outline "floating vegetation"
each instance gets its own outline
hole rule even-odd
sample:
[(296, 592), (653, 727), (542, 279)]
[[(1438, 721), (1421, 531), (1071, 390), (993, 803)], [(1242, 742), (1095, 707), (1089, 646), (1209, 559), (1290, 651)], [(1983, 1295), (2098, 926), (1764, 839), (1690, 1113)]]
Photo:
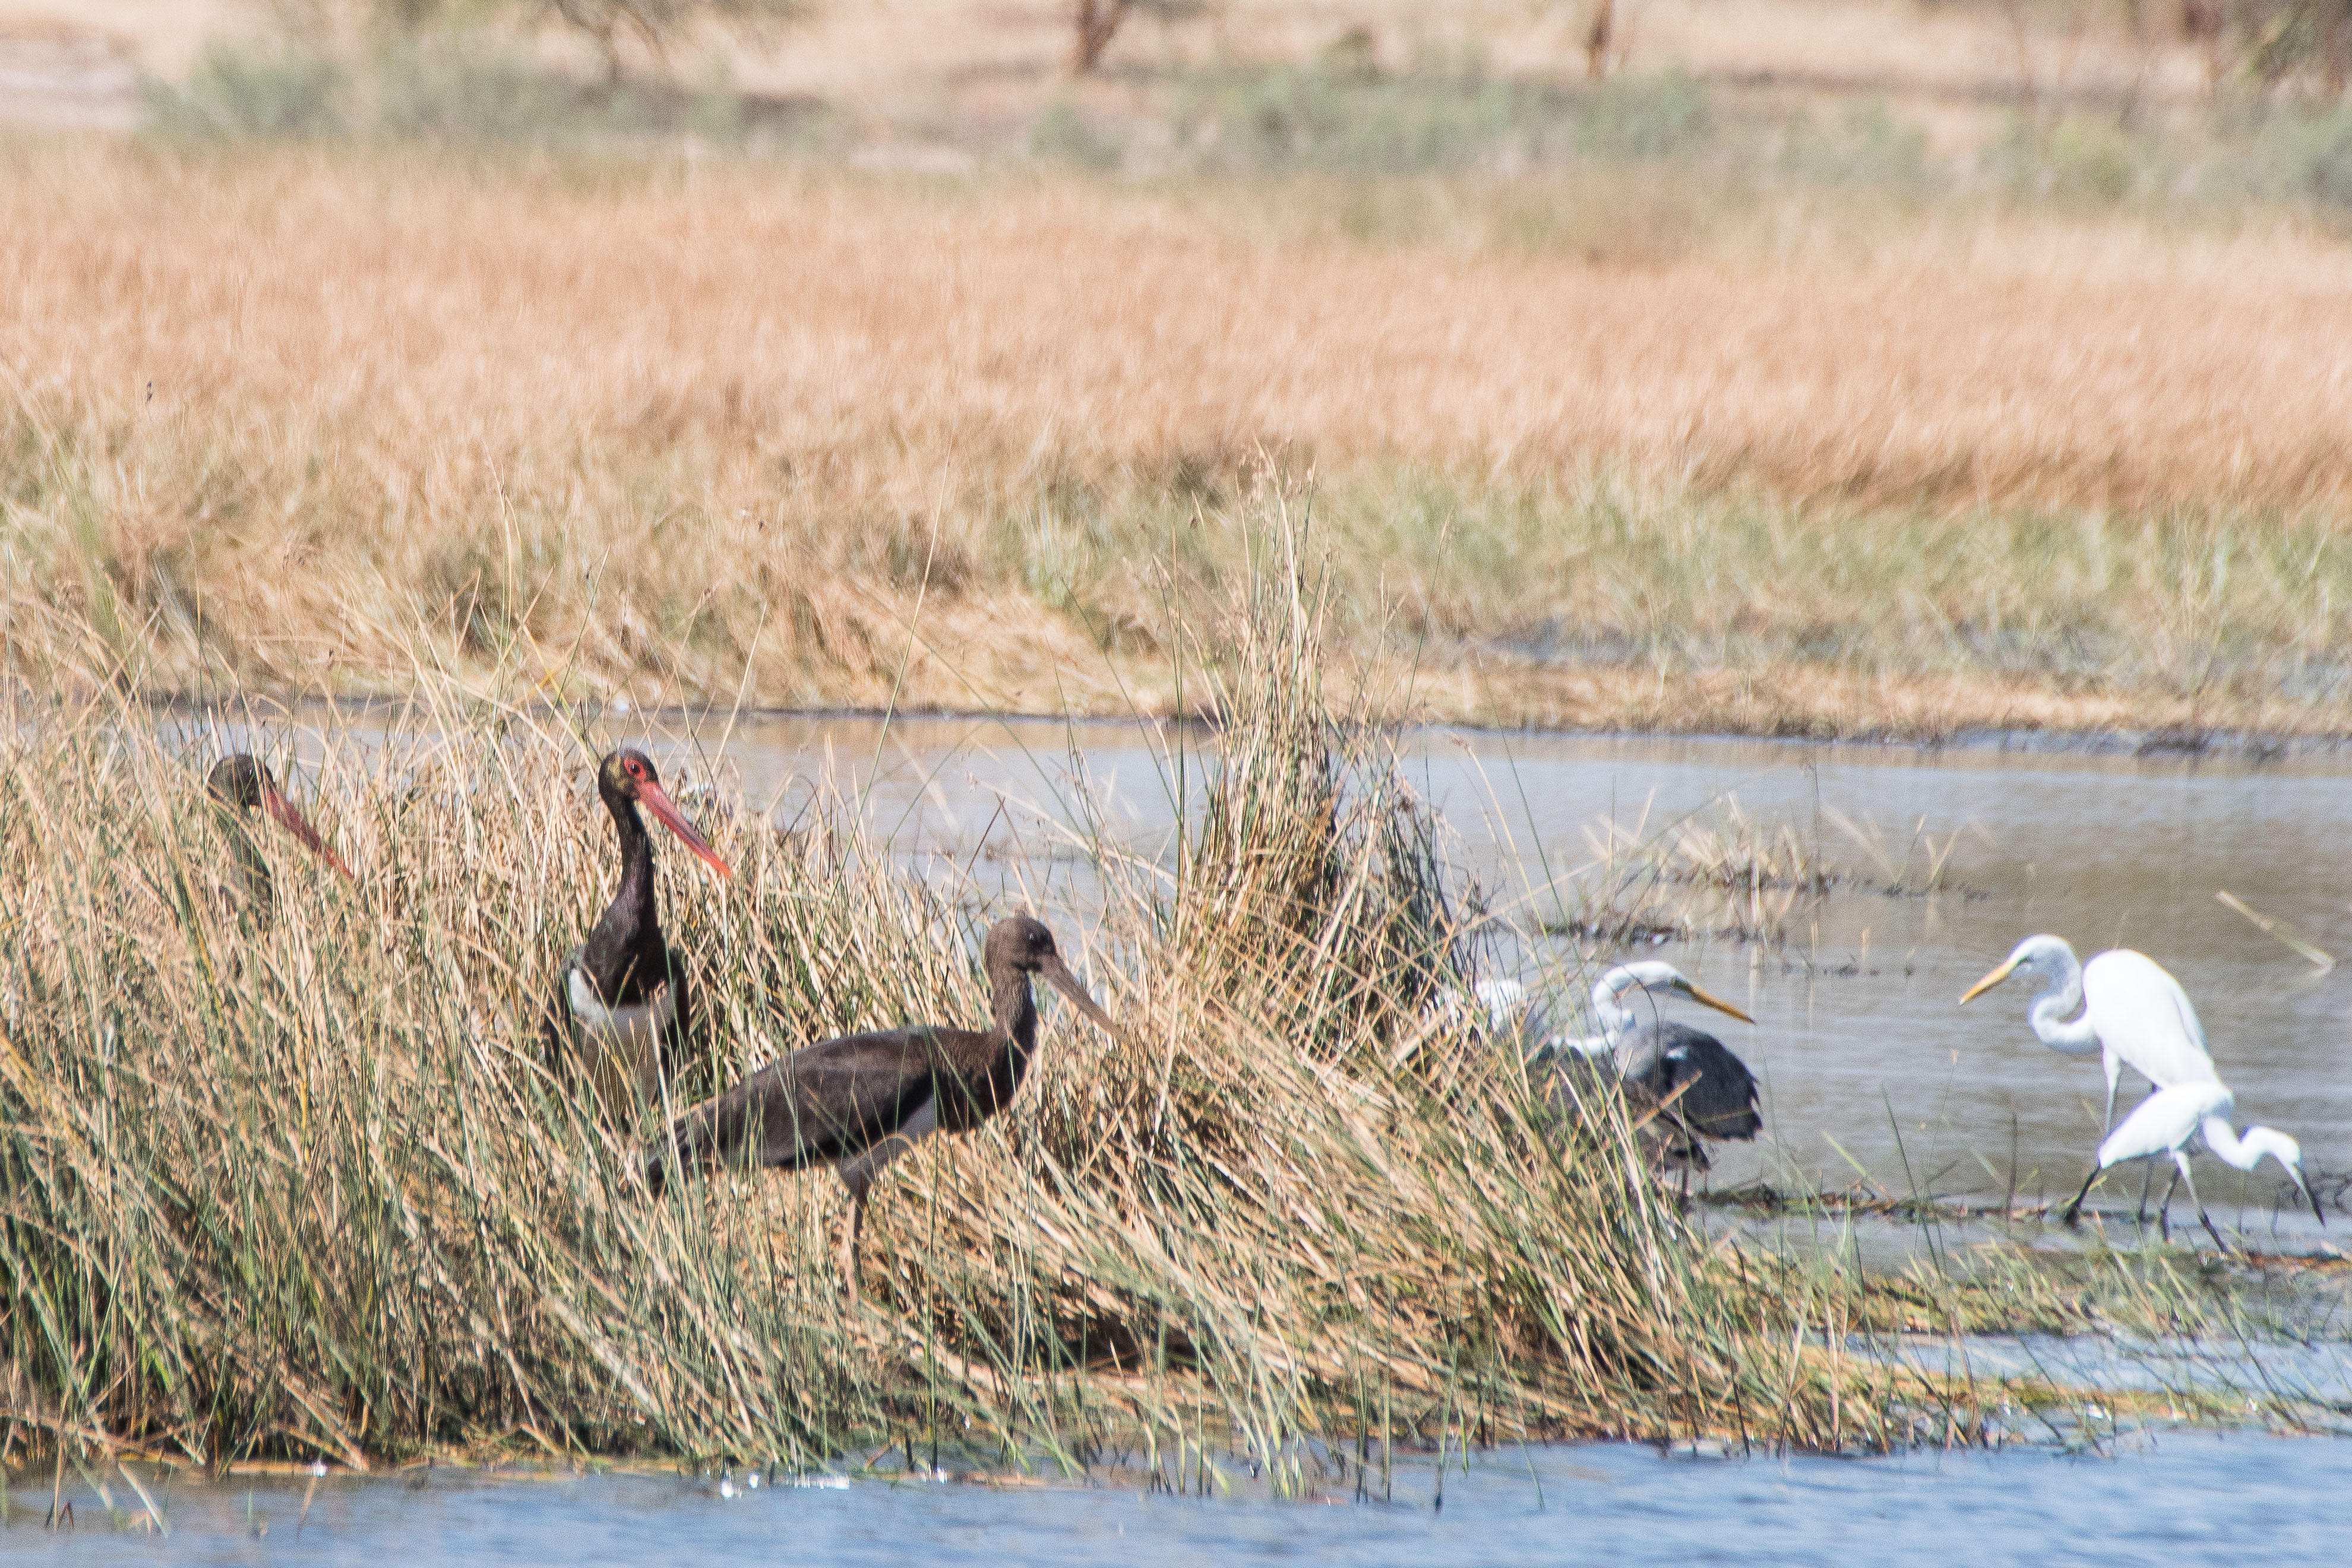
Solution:
[(1616, 948), (1705, 938), (1777, 946), (1786, 943), (1802, 914), (1835, 894), (1919, 899), (1946, 891), (1968, 898), (1979, 896), (1947, 876), (1961, 835), (1930, 836), (1920, 819), (1897, 857), (1876, 824), (1857, 822), (1833, 808), (1822, 808), (1819, 816), (1864, 855), (1868, 866), (1860, 869), (1831, 859), (1817, 832), (1802, 833), (1791, 823), (1764, 826), (1748, 815), (1733, 795), (1712, 807), (1654, 832), (1645, 820), (1628, 826), (1611, 819), (1586, 829), (1590, 861), (1566, 879), (1568, 913), (1539, 924), (1542, 933)]

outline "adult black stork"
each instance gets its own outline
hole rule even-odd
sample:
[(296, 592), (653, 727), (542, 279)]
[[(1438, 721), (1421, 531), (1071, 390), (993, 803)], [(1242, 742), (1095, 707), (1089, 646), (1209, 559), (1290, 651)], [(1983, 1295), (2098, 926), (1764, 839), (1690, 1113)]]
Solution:
[(1013, 1097), (1036, 1049), (1037, 1016), (1030, 977), (1040, 974), (1099, 1026), (1110, 1031), (1113, 1022), (1067, 968), (1047, 927), (1033, 918), (1013, 915), (992, 926), (984, 946), (984, 969), (992, 987), (993, 1026), (984, 1031), (918, 1026), (832, 1038), (794, 1051), (674, 1121), (666, 1144), (648, 1152), (646, 1179), (659, 1192), (673, 1157), (685, 1171), (739, 1163), (791, 1170), (824, 1163), (834, 1165), (853, 1199), (841, 1256), (848, 1297), (856, 1301), (858, 1247), (866, 1194), (883, 1167), (931, 1132), (968, 1132), (1002, 1110)]
[(246, 814), (257, 809), (346, 879), (353, 879), (348, 866), (280, 790), (269, 768), (250, 754), (237, 753), (222, 758), (209, 772), (205, 785), (207, 795), (222, 814), (236, 865), (241, 891), (239, 914), (255, 930), (266, 929), (275, 915), (274, 880), (268, 863), (248, 828)]
[(586, 1077), (608, 1114), (617, 1117), (639, 1100), (653, 1104), (691, 1031), (693, 1014), (688, 967), (667, 944), (660, 929), (651, 841), (637, 809), (641, 805), (720, 875), (732, 878), (731, 868), (671, 802), (650, 759), (635, 749), (622, 749), (606, 755), (600, 763), (597, 787), (618, 835), (622, 871), (615, 894), (583, 943), (567, 955), (544, 1018), (541, 1036), (551, 1070)]

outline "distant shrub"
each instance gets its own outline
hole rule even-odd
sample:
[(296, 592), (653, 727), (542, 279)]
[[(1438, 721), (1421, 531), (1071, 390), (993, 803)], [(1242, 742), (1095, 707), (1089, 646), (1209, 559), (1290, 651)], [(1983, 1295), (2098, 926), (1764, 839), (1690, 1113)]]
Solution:
[(1712, 127), (1710, 105), (1703, 84), (1679, 69), (1643, 76), (1619, 75), (1578, 97), (1576, 118), (1578, 148), (1588, 155), (1632, 160), (1670, 157), (1692, 151), (1705, 142)]
[(351, 132), (479, 142), (526, 142), (683, 131), (709, 141), (737, 142), (749, 135), (751, 115), (744, 99), (724, 88), (723, 75), (698, 92), (656, 83), (635, 87), (587, 82), (553, 71), (476, 33), (399, 36), (370, 56), (357, 79), (338, 62), (295, 49), (215, 43), (182, 87), (151, 83), (146, 92), (149, 132), (172, 138), (313, 137)]
[(2329, 206), (2352, 207), (2352, 110), (2338, 108), (2323, 113), (2281, 112), (2270, 116), (2256, 132), (2240, 180), (2257, 195), (2310, 201)]
[(1095, 132), (1069, 102), (1058, 100), (1047, 107), (1033, 127), (1030, 139), (1030, 155), (1043, 160), (1065, 162), (1100, 171), (1115, 170), (1123, 162), (1123, 147)]
[(1419, 174), (1518, 163), (1567, 162), (1576, 158), (1643, 159), (1678, 155), (1702, 144), (1711, 127), (1704, 87), (1682, 74), (1619, 79), (1591, 89), (1507, 81), (1487, 76), (1472, 62), (1394, 75), (1382, 74), (1360, 57), (1334, 55), (1311, 66), (1202, 77), (1188, 84), (1175, 113), (1180, 137), (1203, 163), (1267, 171), (1314, 169), (1358, 173)]
[(1820, 184), (1862, 184), (1917, 190), (1935, 183), (1924, 130), (1896, 121), (1883, 101), (1874, 100), (1848, 107), (1833, 127), (1824, 128), (1801, 110), (1786, 126), (1779, 160), (1783, 173)]
[(336, 62), (292, 47), (216, 41), (207, 46), (185, 82), (178, 86), (149, 81), (142, 92), (146, 125), (152, 133), (184, 139), (219, 139), (255, 136), (312, 138), (338, 135), (347, 128), (342, 102), (348, 84), (345, 70)]
[(2162, 150), (2152, 139), (2135, 135), (2105, 120), (2074, 115), (2041, 133), (2021, 121), (1994, 155), (1994, 168), (2019, 195), (2102, 203), (2120, 202), (2137, 192), (2160, 185), (2165, 175)]
[(570, 127), (578, 118), (579, 89), (540, 70), (528, 62), (496, 53), (481, 53), (470, 38), (402, 41), (386, 47), (374, 61), (374, 130), (394, 135), (431, 135), (487, 140), (530, 140)]

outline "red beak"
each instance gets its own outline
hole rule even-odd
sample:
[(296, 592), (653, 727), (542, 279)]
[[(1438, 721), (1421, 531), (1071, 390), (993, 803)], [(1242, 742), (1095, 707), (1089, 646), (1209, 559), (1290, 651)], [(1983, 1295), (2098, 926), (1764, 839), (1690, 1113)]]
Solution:
[(731, 879), (734, 873), (696, 827), (680, 814), (660, 785), (648, 780), (640, 780), (637, 784), (638, 800), (689, 848), (721, 875)]
[(347, 879), (356, 881), (353, 874), (337, 853), (316, 831), (298, 809), (272, 785), (264, 781), (262, 804), (266, 814)]

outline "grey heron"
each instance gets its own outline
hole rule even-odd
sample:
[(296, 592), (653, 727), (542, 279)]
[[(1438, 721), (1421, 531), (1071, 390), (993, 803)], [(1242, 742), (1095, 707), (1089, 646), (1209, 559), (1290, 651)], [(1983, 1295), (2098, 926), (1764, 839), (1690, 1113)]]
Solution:
[(1688, 1167), (1709, 1168), (1702, 1141), (1751, 1141), (1761, 1127), (1757, 1080), (1745, 1063), (1713, 1036), (1681, 1023), (1643, 1018), (1624, 1002), (1628, 993), (1679, 994), (1747, 1023), (1755, 1022), (1745, 1011), (1699, 988), (1672, 965), (1661, 962), (1643, 962), (1612, 967), (1591, 988), (1591, 1008), (1601, 1033), (1580, 1040), (1551, 1033), (1548, 1006), (1513, 981), (1487, 982), (1477, 989), (1494, 1026), (1516, 1034), (1531, 1065), (1574, 1059), (1608, 1070), (1633, 1104), (1655, 1109), (1672, 1134), (1666, 1152)]

